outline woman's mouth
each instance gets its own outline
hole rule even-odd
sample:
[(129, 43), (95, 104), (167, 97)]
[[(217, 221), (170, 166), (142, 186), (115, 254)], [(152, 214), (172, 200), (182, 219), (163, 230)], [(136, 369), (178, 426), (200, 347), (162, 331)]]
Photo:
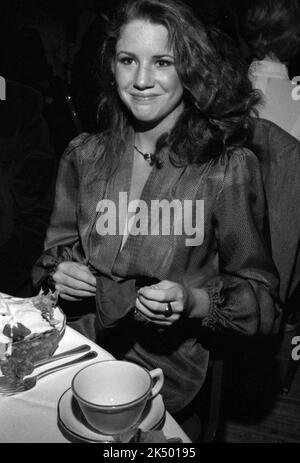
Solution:
[(145, 95), (140, 95), (132, 94), (131, 96), (133, 100), (139, 103), (146, 103), (151, 102), (156, 98), (159, 96), (155, 94)]

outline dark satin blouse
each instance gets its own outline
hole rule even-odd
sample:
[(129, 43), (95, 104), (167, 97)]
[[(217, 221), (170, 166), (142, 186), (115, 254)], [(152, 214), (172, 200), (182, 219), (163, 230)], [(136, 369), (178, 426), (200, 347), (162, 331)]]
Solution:
[[(129, 359), (150, 368), (161, 367), (165, 375), (164, 398), (170, 411), (175, 412), (187, 405), (200, 388), (204, 380), (208, 361), (208, 353), (201, 343), (202, 329), (217, 332), (230, 332), (244, 335), (267, 334), (272, 331), (277, 309), (275, 305), (277, 282), (277, 274), (269, 253), (269, 243), (265, 236), (265, 200), (259, 162), (254, 154), (245, 148), (198, 166), (192, 165), (174, 166), (167, 153), (162, 155), (163, 167), (152, 170), (143, 189), (141, 197), (150, 208), (152, 200), (190, 200), (194, 218), (198, 200), (204, 200), (204, 237), (202, 245), (186, 246), (186, 239), (192, 237), (175, 233), (171, 215), (171, 233), (166, 235), (130, 235), (121, 250), (122, 235), (100, 236), (97, 230), (99, 215), (96, 210), (100, 200), (108, 199), (118, 203), (119, 192), (127, 192), (129, 198), (133, 154), (130, 148), (121, 156), (118, 167), (109, 178), (105, 173), (105, 163), (100, 163), (102, 151), (96, 137), (83, 134), (72, 141), (62, 158), (57, 182), (56, 201), (47, 235), (44, 252), (33, 270), (33, 280), (37, 287), (54, 272), (59, 261), (72, 260), (87, 264), (97, 279), (96, 303), (99, 326), (109, 332), (112, 343), (111, 350), (117, 357)], [(137, 288), (158, 280), (168, 280), (207, 290), (210, 298), (209, 314), (202, 320), (189, 320), (184, 317), (170, 328), (162, 329), (134, 315), (134, 309)], [(118, 348), (114, 353), (114, 342)]]

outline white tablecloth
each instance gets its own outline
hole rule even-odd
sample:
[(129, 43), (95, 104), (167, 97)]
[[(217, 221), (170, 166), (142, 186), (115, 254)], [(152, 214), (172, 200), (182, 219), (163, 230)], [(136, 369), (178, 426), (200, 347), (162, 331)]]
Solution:
[[(0, 443), (66, 443), (70, 441), (64, 436), (59, 427), (57, 421), (57, 406), (59, 399), (65, 390), (71, 386), (71, 380), (76, 372), (89, 362), (85, 362), (84, 364), (76, 365), (65, 370), (57, 372), (40, 380), (35, 388), (17, 395), (5, 397), (0, 395)], [(64, 335), (56, 352), (59, 353), (82, 344), (90, 344), (93, 350), (98, 351), (98, 357), (90, 362), (102, 360), (108, 360), (113, 358), (109, 353), (69, 327), (67, 327)], [(190, 443), (190, 440), (170, 414), (167, 412), (163, 431), (167, 438), (177, 437), (181, 438), (184, 443)], [(48, 365), (36, 370), (38, 372), (51, 366)], [(76, 357), (74, 356), (68, 359), (68, 361)], [(62, 362), (67, 362), (65, 358)]]

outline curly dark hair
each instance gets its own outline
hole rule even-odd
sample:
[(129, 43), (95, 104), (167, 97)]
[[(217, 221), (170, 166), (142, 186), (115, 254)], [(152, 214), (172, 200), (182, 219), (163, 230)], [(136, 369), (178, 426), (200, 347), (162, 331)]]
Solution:
[(251, 49), (253, 57), (261, 60), (271, 53), (275, 55), (281, 62), (287, 62), (298, 52), (300, 45), (300, 4), (299, 0), (255, 0), (250, 3), (249, 7), (244, 9), (241, 22), (241, 33)]
[(114, 78), (111, 67), (115, 54), (116, 44), (120, 36), (123, 26), (136, 19), (140, 19), (165, 26), (169, 34), (169, 42), (174, 54), (175, 66), (184, 89), (184, 109), (172, 130), (161, 136), (156, 145), (157, 154), (165, 147), (169, 148), (173, 162), (200, 163), (219, 156), (233, 147), (245, 145), (251, 134), (252, 116), (260, 97), (252, 87), (247, 75), (247, 65), (243, 60), (232, 40), (220, 31), (216, 29), (207, 30), (190, 7), (178, 0), (129, 0), (120, 9), (109, 25), (100, 55), (99, 79), (102, 79), (98, 110), (98, 117), (102, 131), (107, 134), (107, 151), (111, 155), (125, 148), (127, 135), (132, 128), (131, 117), (119, 97), (113, 84)]

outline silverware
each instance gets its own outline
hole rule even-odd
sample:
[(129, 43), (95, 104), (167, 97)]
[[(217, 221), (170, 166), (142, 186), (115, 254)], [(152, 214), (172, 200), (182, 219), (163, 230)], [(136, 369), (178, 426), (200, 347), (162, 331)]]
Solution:
[[(88, 352), (91, 348), (89, 345), (85, 344), (61, 353), (53, 356), (48, 359), (35, 362), (34, 364), (34, 368), (40, 367), (58, 360), (69, 357), (69, 356), (81, 353)], [(0, 384), (2, 379), (3, 378), (0, 378)]]
[(92, 351), (78, 358), (66, 363), (53, 367), (42, 372), (34, 376), (25, 378), (19, 381), (15, 380), (8, 381), (6, 385), (0, 384), (0, 393), (4, 395), (13, 395), (30, 389), (34, 387), (38, 380), (46, 376), (55, 372), (75, 365), (95, 358), (98, 354), (94, 351)]
[[(56, 361), (66, 358), (73, 355), (88, 352), (91, 348), (89, 345), (85, 344), (53, 356), (48, 359), (43, 360), (35, 362), (34, 364), (34, 368), (37, 368)], [(12, 382), (21, 381), (18, 379), (13, 379), (7, 376), (1, 376), (0, 379), (0, 392), (2, 387), (4, 387), (9, 384), (12, 384)]]

